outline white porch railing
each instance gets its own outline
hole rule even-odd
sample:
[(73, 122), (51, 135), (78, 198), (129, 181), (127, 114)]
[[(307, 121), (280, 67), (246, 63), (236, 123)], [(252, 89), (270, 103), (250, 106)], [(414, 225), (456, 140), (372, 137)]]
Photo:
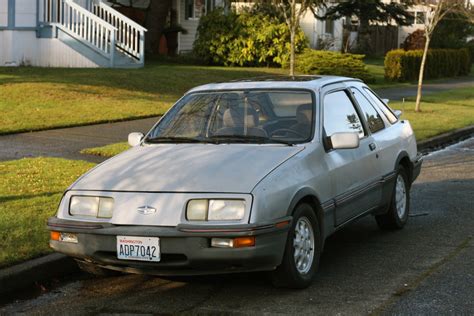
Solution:
[(137, 59), (142, 63), (144, 62), (144, 44), (146, 28), (135, 22), (101, 1), (95, 1), (92, 6), (92, 12), (100, 18), (116, 28), (116, 46), (129, 55)]
[(43, 12), (40, 12), (40, 22), (53, 25), (59, 28), (92, 48), (110, 60), (110, 65), (113, 67), (115, 51), (115, 45), (116, 41), (115, 37), (117, 29), (105, 21), (71, 0), (43, 0)]

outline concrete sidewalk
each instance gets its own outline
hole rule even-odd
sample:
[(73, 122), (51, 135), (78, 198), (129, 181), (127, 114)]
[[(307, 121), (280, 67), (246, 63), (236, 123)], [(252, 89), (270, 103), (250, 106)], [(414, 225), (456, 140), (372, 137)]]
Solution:
[[(432, 83), (423, 84), (422, 95), (426, 95), (438, 92), (448, 91), (453, 89), (474, 87), (474, 78), (470, 77), (465, 77), (461, 78), (450, 79), (442, 82)], [(405, 98), (414, 97), (417, 95), (417, 85), (409, 85), (411, 86), (390, 88), (377, 89), (375, 90), (381, 98), (386, 98), (393, 101), (401, 101)]]
[(127, 137), (130, 132), (146, 132), (157, 122), (158, 117), (149, 118), (122, 122), (100, 124), (85, 126), (49, 130), (43, 131), (0, 136), (0, 160), (7, 160), (18, 159), (26, 157), (46, 156), (85, 160), (93, 162), (101, 162), (106, 158), (97, 156), (80, 154), (80, 150), (86, 148), (102, 146), (109, 144), (127, 141)]
[[(80, 150), (86, 148), (102, 146), (114, 143), (127, 141), (127, 137), (130, 132), (147, 132), (159, 118), (157, 117), (143, 119), (112, 123), (100, 124), (35, 132), (8, 135), (4, 136), (0, 136), (0, 160), (8, 160), (40, 156), (61, 157), (69, 159), (79, 159), (94, 162), (101, 162), (107, 158), (80, 154)], [(457, 88), (470, 87), (474, 87), (474, 78), (462, 78), (460, 79), (451, 79), (443, 82), (426, 84), (423, 90), (424, 94), (446, 91)], [(387, 88), (375, 90), (382, 98), (387, 98), (391, 100), (399, 100), (416, 95), (416, 86), (409, 86), (405, 87)]]

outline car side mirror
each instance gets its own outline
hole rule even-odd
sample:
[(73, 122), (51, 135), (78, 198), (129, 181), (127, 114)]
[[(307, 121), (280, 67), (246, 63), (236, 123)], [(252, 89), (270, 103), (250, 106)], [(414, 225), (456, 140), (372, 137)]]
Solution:
[(386, 98), (382, 99), (382, 100), (387, 106), (389, 104), (390, 100)]
[(400, 119), (401, 115), (402, 115), (402, 111), (400, 110), (394, 110), (394, 113), (397, 118)]
[(144, 137), (144, 134), (139, 132), (133, 132), (128, 135), (128, 144), (133, 147), (138, 146), (141, 142)]
[(356, 132), (342, 132), (340, 133), (334, 133), (334, 134), (330, 136), (331, 148), (334, 149), (349, 149), (358, 148), (359, 146), (359, 134)]

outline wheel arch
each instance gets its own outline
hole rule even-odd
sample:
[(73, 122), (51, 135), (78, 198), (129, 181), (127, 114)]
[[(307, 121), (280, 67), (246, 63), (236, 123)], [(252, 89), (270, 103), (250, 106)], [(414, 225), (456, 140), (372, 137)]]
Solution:
[(412, 179), (413, 171), (413, 165), (411, 161), (407, 152), (406, 151), (402, 151), (398, 156), (394, 167), (394, 171), (396, 171), (397, 170), (399, 165), (403, 166), (407, 172), (408, 174), (408, 178), (411, 179)]
[(320, 200), (317, 195), (317, 193), (312, 189), (307, 187), (301, 189), (294, 195), (288, 208), (287, 215), (292, 216), (297, 206), (302, 203), (307, 203), (312, 206), (318, 221), (322, 242), (324, 245), (324, 238), (325, 234), (324, 227), (324, 213), (321, 204)]

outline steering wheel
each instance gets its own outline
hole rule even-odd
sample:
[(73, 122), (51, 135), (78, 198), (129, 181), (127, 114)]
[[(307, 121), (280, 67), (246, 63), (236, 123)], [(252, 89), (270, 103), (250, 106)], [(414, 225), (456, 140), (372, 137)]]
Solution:
[[(286, 128), (282, 128), (276, 130), (271, 133), (271, 137), (276, 136), (286, 136), (288, 133), (291, 134), (298, 136), (302, 138), (306, 138), (306, 136), (299, 132), (292, 129)], [(281, 135), (284, 133), (286, 135)]]

